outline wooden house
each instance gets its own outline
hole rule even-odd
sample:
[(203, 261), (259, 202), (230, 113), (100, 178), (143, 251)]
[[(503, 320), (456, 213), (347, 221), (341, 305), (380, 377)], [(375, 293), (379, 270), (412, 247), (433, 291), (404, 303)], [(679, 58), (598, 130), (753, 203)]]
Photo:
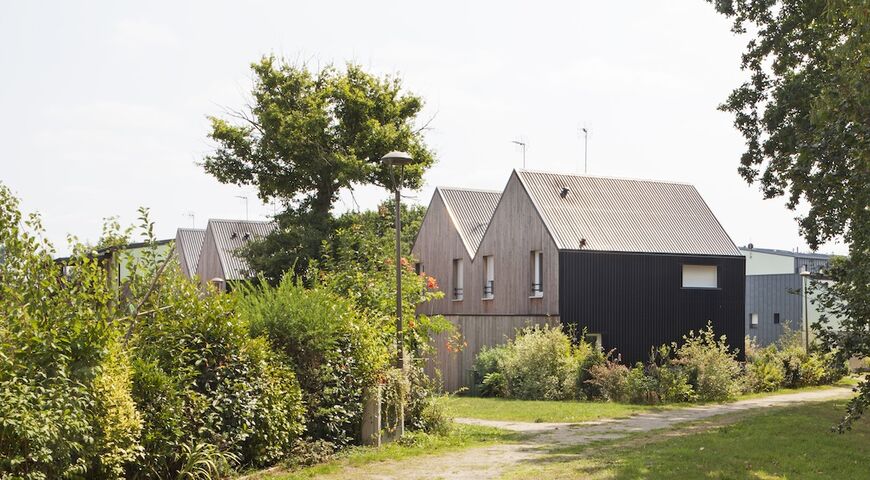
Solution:
[(615, 349), (627, 363), (647, 359), (652, 347), (678, 340), (689, 331), (701, 329), (709, 322), (736, 347), (744, 348), (744, 258), (694, 187), (689, 184), (560, 174), (515, 170), (502, 193), (452, 188), (436, 189), (412, 250), (421, 270), (436, 277), (446, 297), (421, 307), (420, 313), (445, 315), (463, 333), (469, 346), (459, 353), (448, 352), (443, 338), (437, 340), (438, 353), (432, 365), (440, 369), (448, 390), (470, 385), (473, 358), (483, 346), (501, 344), (526, 325), (563, 324), (607, 350)]

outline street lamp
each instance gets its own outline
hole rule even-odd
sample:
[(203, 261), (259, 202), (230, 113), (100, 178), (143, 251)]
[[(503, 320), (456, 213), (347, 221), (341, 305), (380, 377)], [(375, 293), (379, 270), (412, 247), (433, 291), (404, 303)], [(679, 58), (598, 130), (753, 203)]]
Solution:
[[(409, 164), (418, 163), (408, 153), (399, 151), (392, 151), (380, 158), (381, 163), (391, 168), (391, 172), (395, 193), (395, 254), (396, 280), (397, 284), (396, 289), (396, 328), (397, 356), (396, 360), (397, 368), (403, 369), (405, 361), (404, 351), (402, 311), (402, 289), (401, 278), (402, 274), (401, 257), (401, 219), (400, 200), (401, 184), (404, 166)], [(399, 170), (398, 177), (395, 172), (397, 165)]]
[(803, 294), (804, 300), (804, 311), (805, 345), (806, 351), (809, 352), (809, 320), (808, 297), (808, 287), (807, 283), (811, 275), (810, 271), (804, 265), (799, 274), (802, 279)]

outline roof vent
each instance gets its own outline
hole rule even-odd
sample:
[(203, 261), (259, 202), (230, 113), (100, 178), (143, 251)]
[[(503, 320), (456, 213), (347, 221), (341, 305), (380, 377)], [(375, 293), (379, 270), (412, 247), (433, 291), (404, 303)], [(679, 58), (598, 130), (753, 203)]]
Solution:
[(243, 239), (247, 241), (248, 240), (249, 240), (251, 236), (251, 232), (245, 232), (243, 235)]
[(231, 232), (230, 238), (233, 239), (237, 238), (238, 237), (238, 233), (236, 232)]
[(580, 248), (584, 248), (586, 246), (587, 242), (585, 238), (581, 238), (579, 242), (579, 246)]
[(747, 249), (752, 250), (754, 247), (755, 246), (751, 243), (750, 243), (747, 245)]
[(569, 192), (569, 188), (565, 187), (562, 187), (560, 194), (560, 195), (562, 198), (566, 198)]

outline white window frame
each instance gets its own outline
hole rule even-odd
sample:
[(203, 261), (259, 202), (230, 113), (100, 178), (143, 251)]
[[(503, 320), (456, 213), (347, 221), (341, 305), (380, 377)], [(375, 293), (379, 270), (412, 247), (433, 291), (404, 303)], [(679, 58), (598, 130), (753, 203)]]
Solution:
[(464, 297), (464, 269), (463, 260), (461, 259), (453, 259), (452, 266), (452, 301), (462, 301)]
[(719, 273), (717, 265), (695, 264), (682, 264), (682, 288), (693, 289), (719, 289)]
[(542, 298), (544, 294), (543, 285), (543, 252), (539, 250), (533, 250), (531, 253), (531, 266), (532, 272), (531, 281), (531, 294), (529, 298)]
[(584, 342), (590, 343), (589, 341), (589, 337), (593, 337), (594, 339), (593, 345), (599, 348), (599, 349), (603, 349), (602, 334), (598, 333), (586, 333), (584, 337)]
[(488, 255), (483, 257), (484, 281), (483, 300), (492, 300), (494, 297), (494, 255)]

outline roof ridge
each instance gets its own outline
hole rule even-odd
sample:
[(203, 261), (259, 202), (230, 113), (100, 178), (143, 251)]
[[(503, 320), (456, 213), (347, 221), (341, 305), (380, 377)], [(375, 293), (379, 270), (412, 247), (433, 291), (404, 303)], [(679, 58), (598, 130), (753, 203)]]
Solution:
[(441, 186), (437, 186), (436, 189), (445, 190), (453, 190), (470, 192), (485, 193), (493, 193), (501, 195), (504, 192), (497, 190), (481, 189), (477, 188), (463, 187)]
[(514, 169), (518, 174), (527, 173), (570, 177), (591, 178), (615, 180), (639, 182), (656, 183), (674, 185), (695, 186), (688, 182), (651, 179), (636, 178), (589, 174), (581, 174), (563, 173), (529, 169)]

